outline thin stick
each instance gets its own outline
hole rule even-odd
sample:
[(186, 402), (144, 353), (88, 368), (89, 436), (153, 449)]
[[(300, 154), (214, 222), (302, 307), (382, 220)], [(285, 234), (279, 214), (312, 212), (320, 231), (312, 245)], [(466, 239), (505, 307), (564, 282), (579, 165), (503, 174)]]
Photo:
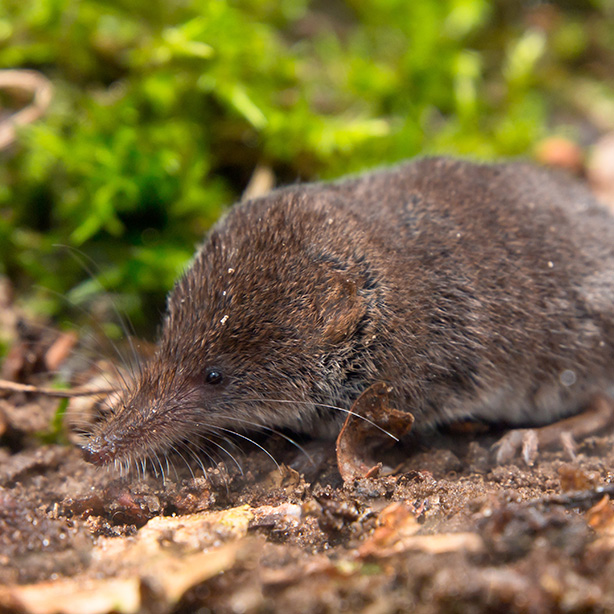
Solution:
[(78, 388), (71, 390), (54, 389), (25, 384), (18, 383), (0, 379), (0, 390), (15, 392), (19, 392), (32, 393), (51, 397), (64, 398), (68, 398), (85, 396), (109, 395), (117, 390), (114, 388), (82, 389)]
[(16, 89), (30, 93), (32, 98), (30, 104), (18, 110), (0, 122), (0, 150), (7, 148), (16, 140), (18, 127), (34, 122), (44, 114), (49, 106), (53, 95), (53, 88), (51, 82), (40, 73), (30, 70), (0, 70), (0, 89)]

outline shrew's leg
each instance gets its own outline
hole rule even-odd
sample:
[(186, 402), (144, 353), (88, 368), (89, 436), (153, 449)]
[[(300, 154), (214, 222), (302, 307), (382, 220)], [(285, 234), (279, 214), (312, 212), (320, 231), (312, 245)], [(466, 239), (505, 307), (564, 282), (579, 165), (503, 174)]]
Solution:
[(527, 465), (532, 465), (537, 457), (539, 448), (546, 448), (558, 445), (566, 450), (572, 458), (575, 454), (575, 440), (597, 433), (614, 424), (614, 400), (607, 396), (601, 394), (593, 397), (586, 409), (581, 413), (546, 426), (528, 429), (515, 429), (503, 436), (493, 447), (497, 448), (496, 457), (497, 464), (504, 464), (511, 461), (519, 452)]

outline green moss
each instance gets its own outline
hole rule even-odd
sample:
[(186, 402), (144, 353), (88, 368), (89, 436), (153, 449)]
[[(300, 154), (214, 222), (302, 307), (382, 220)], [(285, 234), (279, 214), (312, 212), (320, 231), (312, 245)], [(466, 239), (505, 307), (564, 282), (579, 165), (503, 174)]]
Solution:
[(58, 403), (57, 409), (47, 430), (36, 433), (36, 437), (42, 444), (51, 444), (68, 445), (68, 440), (64, 423), (64, 419), (69, 399), (61, 399)]

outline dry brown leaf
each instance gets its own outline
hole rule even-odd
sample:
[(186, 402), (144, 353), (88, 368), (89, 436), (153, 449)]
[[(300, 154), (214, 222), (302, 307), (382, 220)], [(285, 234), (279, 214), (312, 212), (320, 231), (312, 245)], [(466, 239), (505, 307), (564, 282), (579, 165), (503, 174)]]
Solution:
[[(130, 614), (141, 609), (142, 582), (154, 589), (158, 598), (170, 604), (176, 603), (188, 589), (234, 566), (239, 553), (248, 557), (255, 540), (239, 539), (246, 536), (253, 514), (248, 505), (217, 512), (207, 512), (179, 517), (157, 517), (150, 520), (133, 539), (101, 538), (92, 551), (90, 574), (102, 573), (109, 568), (118, 569), (118, 578), (103, 580), (94, 580), (85, 575), (66, 580), (29, 585), (20, 585), (0, 588), (0, 609), (18, 609), (30, 614), (103, 614), (113, 611)], [(202, 551), (202, 544), (212, 541), (212, 536), (223, 545)]]
[(370, 537), (359, 549), (359, 553), (361, 557), (373, 555), (377, 556), (380, 552), (393, 548), (402, 540), (417, 533), (420, 527), (413, 511), (406, 502), (396, 502), (389, 505), (382, 510), (378, 517), (378, 526)]
[(252, 543), (235, 541), (221, 547), (206, 552), (183, 556), (168, 553), (153, 563), (145, 567), (142, 577), (146, 578), (148, 582), (156, 587), (157, 593), (162, 595), (168, 603), (176, 603), (187, 590), (219, 574), (232, 568), (235, 564), (239, 551), (245, 553), (247, 545)]
[(249, 528), (262, 527), (291, 527), (298, 526), (303, 518), (302, 505), (287, 503), (276, 506), (262, 506), (252, 509), (253, 517), (249, 524)]
[(59, 336), (46, 351), (43, 359), (46, 369), (51, 372), (57, 371), (62, 364), (68, 357), (78, 341), (78, 337), (75, 331), (70, 331), (59, 334)]
[[(201, 512), (193, 514), (175, 517), (157, 516), (148, 521), (139, 532), (134, 540), (124, 543), (126, 547), (124, 552), (118, 554), (122, 560), (132, 560), (134, 565), (138, 567), (144, 560), (160, 551), (162, 543), (172, 543), (175, 548), (179, 548), (184, 554), (200, 550), (214, 542), (227, 541), (240, 538), (246, 536), (251, 522), (254, 517), (253, 511), (248, 505), (225, 510), (210, 512)], [(118, 542), (113, 538), (101, 538), (101, 545), (104, 539), (114, 543)]]
[(586, 512), (587, 524), (600, 533), (610, 534), (614, 534), (614, 504), (606, 494), (601, 500)]
[(53, 582), (0, 588), (0, 608), (18, 609), (30, 614), (104, 614), (112, 612), (131, 614), (141, 609), (141, 586), (143, 581), (156, 588), (156, 594), (167, 603), (175, 604), (188, 589), (234, 566), (238, 552), (246, 545), (236, 541), (210, 551), (184, 556), (176, 554), (173, 550), (159, 552), (157, 557), (145, 563), (131, 577), (96, 580), (81, 577)]
[(386, 558), (396, 554), (410, 550), (415, 550), (430, 554), (438, 554), (462, 551), (475, 553), (483, 551), (484, 545), (480, 536), (474, 533), (467, 532), (463, 533), (446, 533), (431, 535), (412, 535), (400, 538), (387, 547), (376, 547), (368, 541), (358, 550), (358, 557), (363, 558)]
[(383, 448), (392, 445), (411, 430), (414, 419), (412, 414), (391, 408), (388, 404), (388, 396), (392, 388), (382, 381), (369, 387), (356, 401), (341, 430), (336, 443), (337, 461), (340, 474), (346, 483), (360, 478), (373, 477), (379, 473), (377, 454)]
[(132, 614), (140, 609), (139, 581), (137, 577), (123, 579), (94, 580), (78, 578), (62, 581), (48, 582), (32, 585), (5, 587), (0, 587), (0, 608), (23, 611), (29, 614), (105, 614), (113, 611), (122, 614)]
[(581, 173), (583, 166), (583, 152), (579, 145), (573, 141), (567, 138), (559, 136), (553, 136), (541, 140), (537, 145), (535, 151), (535, 157), (541, 163), (550, 166), (567, 170), (576, 173)]
[(416, 535), (421, 527), (416, 518), (413, 508), (406, 502), (395, 502), (384, 508), (378, 516), (378, 526), (368, 540), (364, 542), (358, 550), (358, 557), (363, 558), (385, 558), (397, 553), (409, 550), (418, 550), (432, 554), (460, 551), (478, 552), (483, 549), (482, 539), (475, 533), (460, 533), (429, 535)]
[(597, 474), (588, 473), (573, 465), (565, 464), (558, 469), (562, 492), (587, 490), (593, 488), (597, 485), (599, 478)]

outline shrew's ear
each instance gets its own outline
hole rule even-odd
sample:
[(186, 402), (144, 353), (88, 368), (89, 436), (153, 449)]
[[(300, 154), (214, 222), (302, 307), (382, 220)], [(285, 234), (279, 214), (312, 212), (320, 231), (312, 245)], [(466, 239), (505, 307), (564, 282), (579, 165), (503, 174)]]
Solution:
[(330, 344), (337, 344), (351, 336), (356, 330), (366, 312), (366, 304), (359, 291), (359, 283), (348, 274), (335, 271), (331, 271), (327, 286), (320, 309), (320, 316), (323, 327), (323, 339)]

